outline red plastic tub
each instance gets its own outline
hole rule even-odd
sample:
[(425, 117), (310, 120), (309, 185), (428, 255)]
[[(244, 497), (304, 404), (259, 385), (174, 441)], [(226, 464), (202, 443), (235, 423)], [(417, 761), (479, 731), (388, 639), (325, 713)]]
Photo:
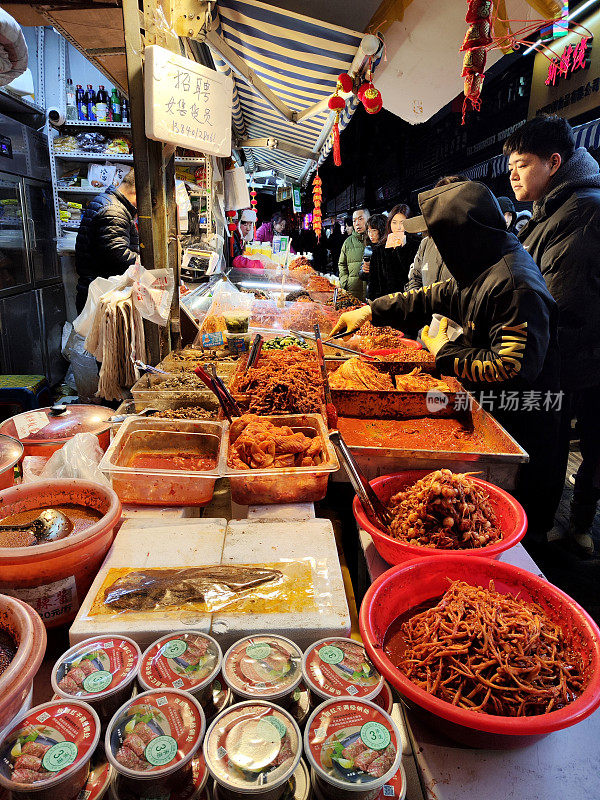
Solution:
[(47, 639), (45, 628), (38, 614), (27, 604), (13, 597), (0, 594), (0, 630), (8, 632), (18, 646), (15, 656), (0, 677), (0, 731), (9, 725), (22, 708), (27, 699), (45, 652)]
[[(399, 564), (410, 559), (437, 556), (448, 557), (460, 552), (461, 556), (497, 559), (501, 554), (515, 545), (523, 538), (527, 530), (527, 518), (524, 510), (520, 503), (503, 489), (473, 476), (472, 480), (489, 494), (491, 503), (503, 532), (503, 537), (499, 541), (481, 548), (460, 550), (447, 550), (408, 544), (392, 537), (368, 518), (358, 497), (353, 499), (353, 512), (358, 526), (369, 533), (379, 554), (388, 564)], [(372, 480), (370, 484), (386, 506), (392, 496), (426, 475), (430, 474), (433, 470), (410, 470)]]
[(22, 443), (15, 439), (6, 435), (0, 434), (0, 491), (14, 485), (14, 469), (16, 464), (21, 460), (24, 450)]
[(75, 616), (101, 565), (114, 537), (114, 529), (121, 517), (121, 504), (115, 492), (107, 486), (91, 482), (78, 480), (52, 480), (20, 485), (0, 492), (0, 518), (32, 509), (40, 509), (66, 504), (75, 504), (91, 507), (103, 513), (102, 518), (79, 533), (75, 533), (62, 540), (28, 547), (0, 548), (0, 591), (24, 600), (39, 613), (48, 629), (71, 621)]
[[(387, 571), (367, 591), (361, 606), (359, 622), (364, 645), (375, 666), (402, 695), (410, 708), (418, 712), (438, 731), (468, 746), (479, 748), (506, 749), (526, 746), (554, 731), (569, 727), (585, 719), (600, 706), (600, 630), (590, 616), (570, 597), (544, 579), (513, 565), (484, 558), (464, 559), (462, 553), (443, 558), (414, 559)], [(588, 662), (586, 688), (578, 698), (564, 708), (541, 715), (522, 717), (502, 717), (463, 709), (432, 696), (414, 684), (396, 668), (384, 653), (382, 647), (386, 631), (397, 618), (424, 603), (439, 598), (451, 582), (456, 579), (487, 588), (490, 580), (494, 581), (496, 591), (536, 602), (554, 620), (559, 622), (574, 648), (585, 655)]]

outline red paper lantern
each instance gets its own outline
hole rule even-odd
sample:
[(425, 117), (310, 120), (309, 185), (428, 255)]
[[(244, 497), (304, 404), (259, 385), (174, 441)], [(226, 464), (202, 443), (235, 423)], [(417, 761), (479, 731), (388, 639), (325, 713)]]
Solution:
[(363, 105), (368, 112), (372, 114), (380, 110), (382, 105), (382, 97), (380, 92), (371, 84), (366, 90), (363, 97)]
[(341, 73), (338, 77), (338, 83), (340, 84), (342, 92), (348, 93), (352, 91), (354, 82), (351, 76), (347, 73)]

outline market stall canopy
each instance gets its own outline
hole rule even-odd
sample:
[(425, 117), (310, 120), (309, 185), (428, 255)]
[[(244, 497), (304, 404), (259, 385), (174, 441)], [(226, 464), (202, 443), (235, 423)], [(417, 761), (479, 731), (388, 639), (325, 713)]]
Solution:
[[(274, 169), (280, 174), (298, 183), (306, 178), (319, 159), (320, 152), (327, 140), (332, 126), (332, 114), (327, 107), (327, 100), (335, 91), (338, 74), (362, 67), (365, 56), (360, 49), (363, 34), (329, 23), (323, 23), (300, 14), (255, 0), (219, 0), (213, 25), (206, 38), (218, 70), (233, 74), (235, 83), (234, 112), (234, 129), (240, 146), (251, 158), (251, 169)], [(345, 116), (347, 123), (356, 104), (352, 95), (346, 102)]]
[[(382, 94), (385, 108), (408, 122), (416, 124), (425, 122), (463, 91), (462, 67), (463, 55), (459, 50), (467, 29), (465, 21), (466, 2), (432, 2), (428, 0), (385, 0), (371, 22), (371, 27), (384, 31), (387, 58), (377, 71), (377, 86)], [(530, 21), (553, 18), (556, 14), (557, 0), (500, 0), (496, 4), (500, 17), (516, 20), (515, 29), (523, 28)], [(499, 60), (503, 54), (498, 48), (488, 52), (487, 68)], [(495, 30), (496, 35), (506, 35), (507, 29), (504, 25), (502, 31)]]

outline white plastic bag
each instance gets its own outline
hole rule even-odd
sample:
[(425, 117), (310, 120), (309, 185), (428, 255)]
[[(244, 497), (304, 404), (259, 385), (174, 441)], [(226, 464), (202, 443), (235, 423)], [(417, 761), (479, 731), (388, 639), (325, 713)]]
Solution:
[(167, 269), (153, 270), (146, 270), (140, 267), (140, 271), (134, 283), (133, 292), (133, 303), (143, 318), (158, 325), (163, 326), (167, 325), (174, 289), (174, 281), (173, 272)]
[(35, 480), (60, 479), (82, 479), (110, 486), (110, 482), (98, 468), (103, 452), (95, 435), (91, 433), (81, 433), (76, 435), (50, 457), (45, 466), (37, 478), (31, 478)]

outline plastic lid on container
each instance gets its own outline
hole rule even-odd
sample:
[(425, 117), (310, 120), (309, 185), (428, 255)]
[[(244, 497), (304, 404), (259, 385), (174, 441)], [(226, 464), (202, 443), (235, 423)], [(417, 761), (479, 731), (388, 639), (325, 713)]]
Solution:
[(25, 791), (25, 786), (32, 791), (51, 788), (65, 781), (90, 760), (96, 748), (100, 734), (100, 721), (94, 710), (88, 704), (73, 700), (68, 701), (60, 700), (40, 705), (30, 710), (4, 737), (0, 745), (0, 786), (15, 791)]
[(283, 637), (269, 634), (245, 637), (234, 644), (225, 655), (223, 665), (223, 676), (227, 684), (236, 695), (250, 699), (260, 698), (269, 699), (276, 699), (293, 692), (302, 679), (302, 653), (295, 643)]
[(11, 436), (0, 434), (0, 474), (10, 469), (12, 469), (22, 456), (24, 449), (22, 443)]
[(162, 637), (152, 644), (143, 654), (140, 667), (139, 680), (142, 687), (148, 690), (169, 687), (186, 691), (196, 692), (204, 688), (216, 678), (221, 668), (222, 658), (221, 648), (213, 638), (203, 633), (195, 631), (178, 631)]
[[(190, 763), (190, 773), (181, 783), (177, 780), (177, 785), (170, 789), (166, 787), (160, 789), (156, 796), (157, 800), (200, 800), (202, 791), (206, 786), (209, 776), (203, 756), (201, 753), (194, 757)], [(127, 782), (122, 775), (117, 775), (111, 786), (111, 797), (115, 800), (146, 800), (137, 787), (127, 786)], [(148, 800), (153, 796), (150, 790)]]
[(205, 718), (201, 706), (191, 695), (174, 689), (164, 689), (144, 692), (129, 700), (118, 710), (110, 722), (105, 736), (105, 749), (110, 762), (117, 772), (127, 777), (152, 780), (172, 773), (191, 761), (201, 744), (205, 729)]
[(277, 788), (287, 781), (297, 768), (302, 752), (300, 730), (290, 714), (273, 704), (263, 701), (251, 701), (235, 705), (222, 712), (210, 726), (204, 744), (204, 753), (208, 770), (218, 784), (229, 790), (249, 794), (261, 794)]
[(22, 413), (12, 417), (0, 425), (0, 432), (16, 438), (28, 445), (44, 444), (65, 441), (80, 433), (90, 433), (98, 435), (110, 429), (111, 425), (109, 418), (115, 413), (112, 409), (101, 406), (91, 405), (67, 405), (65, 411), (61, 413), (52, 412), (51, 408), (38, 409)]
[(328, 701), (319, 706), (310, 717), (304, 735), (305, 753), (312, 767), (320, 778), (333, 787), (348, 791), (361, 791), (382, 786), (398, 771), (402, 755), (400, 734), (391, 717), (371, 702), (343, 699)]
[(342, 697), (351, 697), (358, 699), (371, 700), (380, 693), (385, 679), (375, 668), (368, 657), (362, 644), (351, 639), (340, 637), (332, 637), (315, 642), (305, 653), (303, 659), (303, 670), (305, 682), (313, 692), (323, 699)]
[(54, 692), (64, 698), (74, 697), (91, 702), (109, 696), (131, 684), (137, 675), (141, 658), (141, 651), (136, 642), (127, 637), (116, 636), (109, 638), (90, 638), (69, 649), (55, 664), (51, 674), (51, 682)]

